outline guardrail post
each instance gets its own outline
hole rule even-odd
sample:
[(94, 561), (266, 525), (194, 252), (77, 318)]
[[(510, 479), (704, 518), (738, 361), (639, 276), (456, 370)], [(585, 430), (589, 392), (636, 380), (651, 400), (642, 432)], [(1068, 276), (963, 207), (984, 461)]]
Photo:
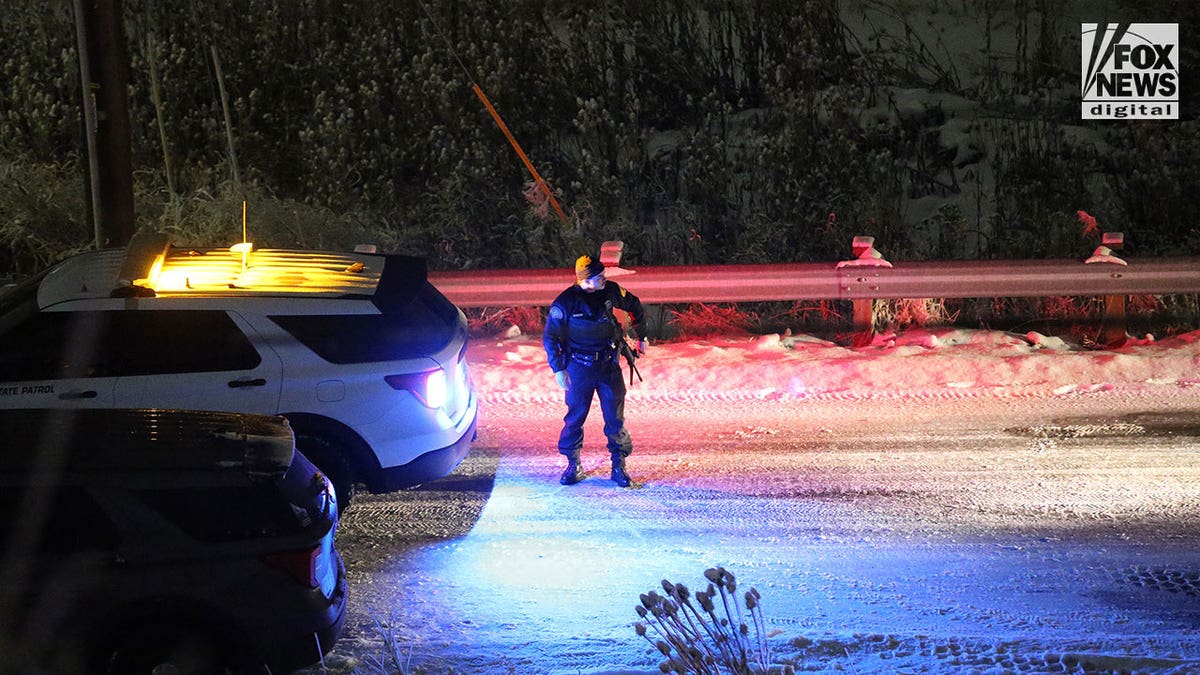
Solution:
[(852, 346), (857, 348), (870, 344), (874, 336), (874, 327), (873, 323), (875, 299), (867, 298), (856, 298), (852, 300), (853, 305), (852, 316), (854, 336), (852, 340)]
[[(855, 333), (854, 346), (863, 346), (870, 343), (874, 332), (873, 320), (875, 298), (857, 298), (852, 301), (853, 305), (853, 329)], [(867, 236), (855, 236), (852, 241), (852, 252), (856, 260), (868, 259), (874, 250), (873, 246), (874, 238)]]
[[(605, 267), (606, 277), (622, 277), (635, 274), (634, 270), (620, 268), (620, 261), (623, 253), (624, 243), (620, 239), (601, 242), (599, 257), (601, 262)], [(663, 309), (660, 305), (644, 304), (643, 309), (645, 313), (647, 335), (639, 336), (656, 338), (666, 336), (667, 330)], [(624, 315), (618, 310), (618, 319)]]
[[(852, 319), (854, 335), (851, 345), (856, 348), (870, 344), (874, 335), (874, 304), (877, 298), (865, 297), (852, 297), (853, 309)], [(852, 241), (853, 259), (838, 262), (836, 267), (840, 269), (848, 267), (893, 267), (874, 247), (874, 236), (855, 236)]]
[(1126, 301), (1128, 296), (1122, 295), (1107, 295), (1105, 299), (1105, 310), (1100, 338), (1101, 342), (1105, 347), (1114, 348), (1123, 346), (1127, 340)]
[[(1127, 294), (1106, 294), (1105, 299), (1103, 316), (1097, 343), (1107, 348), (1115, 348), (1123, 346), (1128, 339), (1126, 315)], [(1102, 236), (1102, 243), (1085, 262), (1085, 264), (1101, 263), (1126, 266), (1128, 264), (1113, 253), (1123, 247), (1123, 232), (1105, 232)]]
[(619, 267), (620, 260), (623, 250), (624, 245), (622, 241), (606, 241), (601, 244), (600, 251), (600, 262), (606, 267)]

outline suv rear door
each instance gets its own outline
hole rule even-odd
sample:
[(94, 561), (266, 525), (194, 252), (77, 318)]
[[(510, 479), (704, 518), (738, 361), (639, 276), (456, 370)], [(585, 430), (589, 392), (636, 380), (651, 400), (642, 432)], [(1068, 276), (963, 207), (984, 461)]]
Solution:
[(281, 385), (281, 364), (277, 355), (245, 321), (235, 313), (218, 310), (159, 310), (118, 311), (110, 335), (115, 369), (118, 373), (114, 396), (116, 406), (122, 408), (176, 408), (202, 410), (223, 410), (247, 413), (274, 414), (277, 410)]

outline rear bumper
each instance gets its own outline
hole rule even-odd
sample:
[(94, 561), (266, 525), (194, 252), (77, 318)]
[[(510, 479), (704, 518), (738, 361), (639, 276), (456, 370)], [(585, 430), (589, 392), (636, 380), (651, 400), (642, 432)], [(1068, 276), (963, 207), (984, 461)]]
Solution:
[(380, 479), (377, 484), (369, 486), (372, 492), (379, 493), (390, 492), (407, 488), (448, 475), (461, 463), (468, 453), (476, 435), (477, 418), (473, 417), (469, 425), (462, 435), (453, 443), (445, 447), (425, 453), (405, 464), (384, 469), (380, 473)]
[(322, 662), (324, 655), (330, 651), (343, 632), (346, 619), (348, 595), (348, 583), (342, 558), (337, 553), (338, 573), (337, 586), (328, 602), (327, 609), (322, 618), (313, 628), (313, 632), (301, 635), (294, 635), (278, 640), (270, 646), (268, 664), (272, 672), (284, 673)]

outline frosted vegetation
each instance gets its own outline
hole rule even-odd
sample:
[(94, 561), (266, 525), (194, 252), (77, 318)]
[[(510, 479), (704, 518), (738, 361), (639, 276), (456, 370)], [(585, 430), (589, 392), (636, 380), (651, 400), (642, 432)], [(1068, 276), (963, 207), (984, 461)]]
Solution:
[[(1078, 109), (1079, 26), (1096, 2), (929, 0), (906, 3), (854, 0), (585, 3), (550, 1), (426, 0), (436, 26), (417, 3), (366, 0), (353, 8), (317, 1), (172, 4), (125, 0), (138, 224), (171, 230), (181, 242), (226, 244), (238, 231), (241, 199), (249, 199), (252, 231), (263, 245), (344, 246), (363, 241), (428, 257), (433, 268), (485, 268), (559, 265), (602, 239), (623, 239), (634, 263), (821, 261), (846, 257), (851, 236), (870, 233), (890, 259), (1073, 257), (1088, 253), (1075, 213), (1085, 209), (1143, 254), (1194, 253), (1199, 243), (1185, 190), (1198, 182), (1200, 139), (1193, 124), (1082, 124)], [(75, 33), (69, 4), (20, 0), (6, 3), (0, 33), (0, 196), (0, 271), (24, 274), (89, 243), (81, 175)], [(483, 88), (568, 212), (569, 225), (558, 221), (471, 89), (468, 77)], [(1109, 20), (1145, 20), (1143, 2), (1102, 2)], [(230, 153), (212, 53), (215, 48), (230, 101), (234, 145)], [(1181, 2), (1173, 10), (1185, 22), (1200, 10)], [(1185, 117), (1197, 93), (1184, 89)]]

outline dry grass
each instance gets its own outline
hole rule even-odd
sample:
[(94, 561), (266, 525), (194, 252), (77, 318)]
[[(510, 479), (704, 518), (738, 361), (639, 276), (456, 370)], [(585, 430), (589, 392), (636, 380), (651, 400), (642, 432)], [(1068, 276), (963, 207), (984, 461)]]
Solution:
[(927, 298), (923, 299), (899, 299), (874, 302), (872, 325), (894, 329), (900, 329), (910, 327), (928, 327), (953, 325), (960, 312), (947, 310), (945, 299)]
[(540, 334), (544, 326), (544, 318), (541, 307), (505, 307), (503, 308), (471, 308), (464, 310), (467, 316), (469, 336), (474, 337), (489, 337), (504, 333), (515, 327), (523, 334)]
[(668, 322), (682, 339), (706, 337), (717, 335), (744, 334), (760, 322), (759, 314), (741, 309), (735, 305), (701, 304), (693, 304), (680, 311), (672, 311)]

